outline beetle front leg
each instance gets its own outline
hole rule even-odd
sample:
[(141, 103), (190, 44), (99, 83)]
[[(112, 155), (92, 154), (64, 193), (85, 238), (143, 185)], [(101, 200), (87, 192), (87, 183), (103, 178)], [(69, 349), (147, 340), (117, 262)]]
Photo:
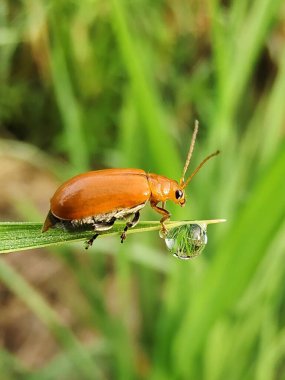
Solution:
[(140, 216), (140, 214), (138, 210), (134, 215), (132, 220), (126, 223), (126, 225), (122, 234), (121, 235), (121, 243), (123, 243), (126, 238), (126, 233), (128, 229), (133, 227), (138, 223)]
[(156, 211), (162, 215), (164, 216), (160, 219), (161, 227), (162, 225), (161, 232), (164, 236), (168, 233), (166, 232), (168, 232), (166, 227), (164, 223), (166, 220), (170, 218), (171, 214), (165, 209), (163, 208), (166, 202), (162, 202), (162, 204), (163, 207), (159, 207), (158, 208), (157, 203), (153, 202), (151, 202), (151, 207)]

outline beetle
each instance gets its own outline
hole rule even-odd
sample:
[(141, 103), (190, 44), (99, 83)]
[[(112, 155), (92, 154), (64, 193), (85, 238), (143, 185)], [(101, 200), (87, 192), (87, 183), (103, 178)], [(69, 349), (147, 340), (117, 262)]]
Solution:
[[(106, 169), (84, 173), (76, 176), (68, 180), (57, 189), (50, 201), (50, 208), (41, 232), (46, 232), (50, 228), (58, 226), (68, 229), (76, 230), (80, 228), (91, 228), (95, 233), (87, 243), (87, 249), (102, 231), (110, 230), (117, 219), (126, 219), (127, 221), (121, 236), (121, 242), (125, 241), (127, 230), (135, 226), (139, 221), (141, 209), (149, 202), (153, 209), (163, 216), (160, 220), (162, 234), (167, 232), (165, 221), (170, 218), (170, 213), (165, 208), (166, 201), (170, 200), (183, 207), (186, 201), (184, 190), (192, 179), (204, 164), (211, 158), (217, 155), (219, 151), (214, 152), (205, 158), (185, 181), (184, 179), (193, 151), (198, 130), (198, 120), (196, 122), (182, 176), (179, 182), (160, 175), (146, 172), (140, 169)], [(157, 205), (161, 202), (161, 206)]]

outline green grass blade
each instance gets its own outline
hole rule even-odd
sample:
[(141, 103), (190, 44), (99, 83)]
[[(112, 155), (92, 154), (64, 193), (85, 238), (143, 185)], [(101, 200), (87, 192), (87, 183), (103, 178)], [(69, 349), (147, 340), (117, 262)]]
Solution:
[[(41, 231), (42, 227), (42, 223), (18, 222), (0, 222), (0, 253), (7, 253), (11, 252), (57, 245), (70, 242), (75, 242), (88, 240), (93, 235), (93, 231), (68, 232), (61, 229), (51, 229), (43, 234)], [(145, 221), (139, 223), (134, 227), (128, 231), (128, 234), (140, 232), (145, 232), (158, 230), (162, 227), (158, 221)], [(200, 224), (202, 223), (211, 224), (225, 221), (222, 219), (213, 219), (215, 220), (193, 221), (173, 221), (166, 223), (168, 228), (173, 228), (185, 224)], [(112, 230), (101, 233), (100, 236), (120, 235), (126, 223), (118, 221)]]

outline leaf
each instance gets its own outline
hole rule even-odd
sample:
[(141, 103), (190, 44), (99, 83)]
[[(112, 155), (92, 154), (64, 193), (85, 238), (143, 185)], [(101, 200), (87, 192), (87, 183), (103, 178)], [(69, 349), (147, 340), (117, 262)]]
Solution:
[[(89, 239), (93, 234), (92, 230), (84, 231), (68, 232), (64, 230), (55, 228), (43, 233), (41, 231), (42, 227), (42, 223), (21, 222), (0, 222), (0, 253), (6, 253), (55, 245), (63, 244), (69, 242), (74, 242), (83, 241)], [(159, 230), (161, 227), (160, 221), (142, 221), (128, 231), (128, 234), (134, 233)], [(212, 220), (184, 221), (169, 221), (166, 224), (169, 229), (186, 224), (210, 224), (224, 222), (224, 219), (214, 219)], [(100, 233), (99, 237), (121, 234), (125, 223), (123, 222), (117, 222), (110, 231)]]

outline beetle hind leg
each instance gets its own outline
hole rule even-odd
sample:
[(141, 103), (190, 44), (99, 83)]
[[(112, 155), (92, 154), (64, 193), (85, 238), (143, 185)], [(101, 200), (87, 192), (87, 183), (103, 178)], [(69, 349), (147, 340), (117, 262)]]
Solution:
[(108, 230), (111, 229), (116, 220), (116, 218), (114, 217), (107, 222), (97, 222), (95, 218), (94, 221), (93, 226), (95, 233), (88, 241), (86, 241), (85, 249), (87, 249), (92, 246), (92, 245), (96, 238), (100, 235), (99, 231), (103, 232)]
[(86, 250), (93, 245), (93, 243), (95, 240), (99, 235), (99, 233), (97, 233), (93, 235), (89, 240), (85, 242), (85, 248)]
[(132, 220), (127, 222), (123, 232), (120, 237), (121, 237), (121, 243), (123, 243), (126, 238), (126, 233), (128, 229), (133, 227), (138, 223), (140, 216), (140, 214), (138, 210), (134, 215), (132, 219)]

